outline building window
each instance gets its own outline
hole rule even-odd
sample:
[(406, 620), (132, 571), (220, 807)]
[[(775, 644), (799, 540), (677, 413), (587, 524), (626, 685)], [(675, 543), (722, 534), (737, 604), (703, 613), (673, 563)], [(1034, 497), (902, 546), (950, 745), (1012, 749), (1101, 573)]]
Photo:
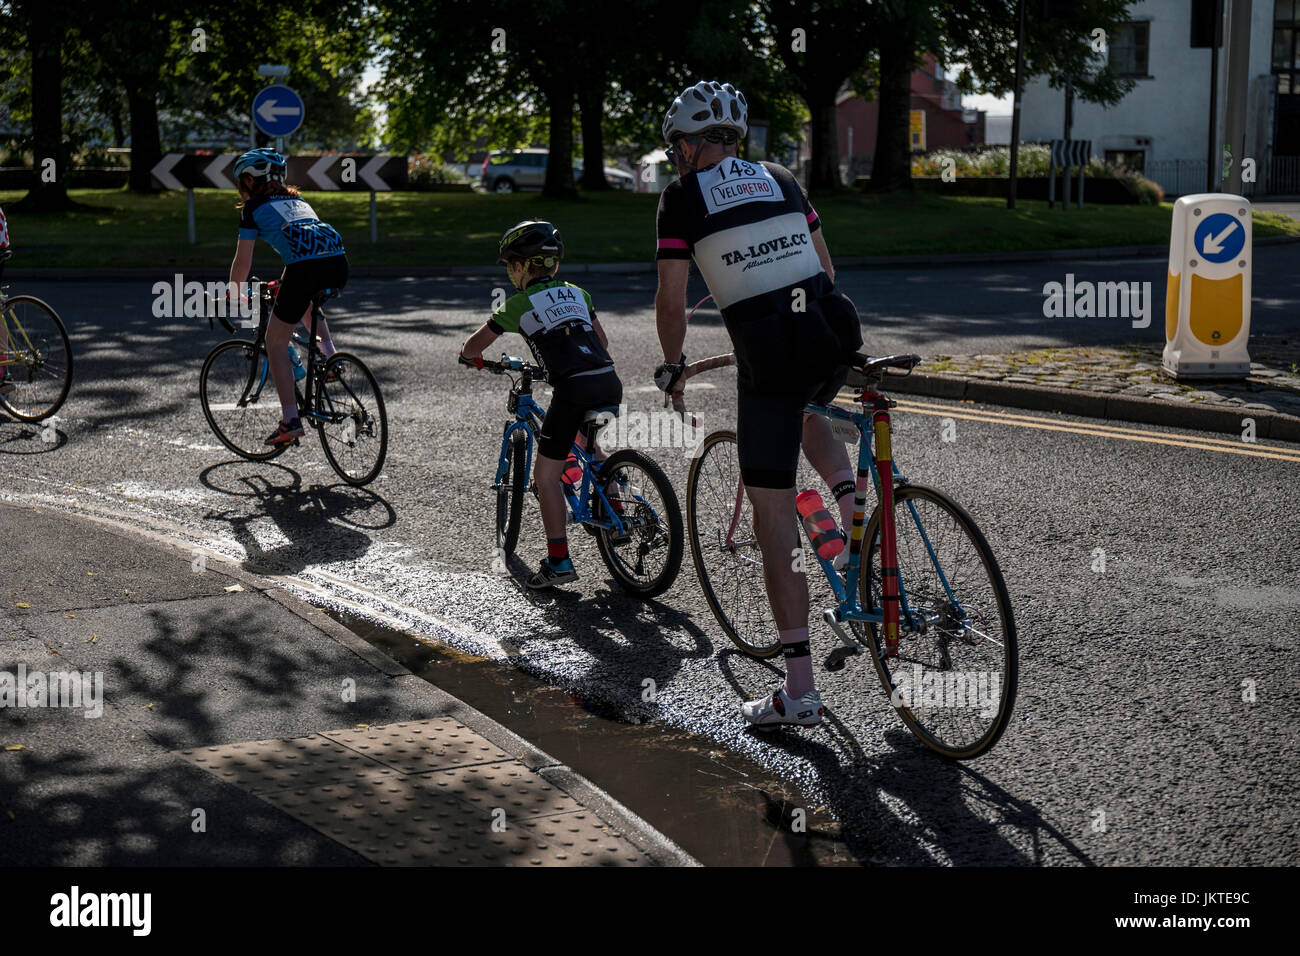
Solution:
[(1149, 21), (1123, 23), (1117, 32), (1111, 39), (1109, 50), (1109, 62), (1119, 76), (1149, 78)]
[(1104, 150), (1104, 161), (1112, 165), (1121, 166), (1130, 171), (1140, 174), (1144, 172), (1145, 150)]

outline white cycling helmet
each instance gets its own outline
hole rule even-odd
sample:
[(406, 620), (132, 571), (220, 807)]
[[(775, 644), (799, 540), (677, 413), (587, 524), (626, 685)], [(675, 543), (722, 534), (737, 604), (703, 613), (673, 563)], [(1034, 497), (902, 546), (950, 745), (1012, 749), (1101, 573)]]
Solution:
[(685, 89), (674, 101), (668, 110), (663, 123), (662, 131), (665, 142), (671, 144), (675, 136), (694, 134), (707, 129), (720, 127), (734, 129), (739, 137), (744, 138), (747, 132), (747, 104), (744, 96), (730, 84), (713, 81), (702, 81)]

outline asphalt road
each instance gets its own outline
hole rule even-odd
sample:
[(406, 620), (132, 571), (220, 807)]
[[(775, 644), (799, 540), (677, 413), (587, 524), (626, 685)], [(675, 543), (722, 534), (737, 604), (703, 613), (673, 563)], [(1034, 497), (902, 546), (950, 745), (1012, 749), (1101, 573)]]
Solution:
[[(1296, 864), (1300, 672), (1294, 642), (1300, 587), (1297, 448), (1281, 461), (1243, 443), (1208, 444), (1195, 434), (1145, 427), (1103, 434), (1062, 416), (1003, 417), (975, 407), (920, 400), (895, 417), (896, 455), (910, 479), (946, 489), (976, 517), (997, 555), (1011, 591), (1021, 640), (1020, 692), (1013, 723), (995, 750), (971, 764), (945, 764), (920, 746), (890, 711), (866, 667), (818, 676), (833, 721), (822, 730), (755, 736), (743, 729), (737, 704), (772, 687), (779, 670), (735, 651), (705, 608), (688, 560), (674, 588), (652, 603), (637, 602), (617, 591), (586, 534), (572, 536), (581, 581), (561, 594), (536, 595), (492, 569), (490, 481), (505, 413), (506, 380), (455, 366), (454, 351), (487, 314), (494, 282), (457, 279), (355, 280), (332, 318), (338, 342), (367, 359), (384, 388), (393, 439), (383, 476), (365, 491), (340, 484), (311, 440), (267, 466), (233, 460), (208, 431), (196, 394), (202, 356), (222, 338), (197, 319), (154, 319), (149, 281), (23, 284), (58, 307), (73, 333), (78, 376), (51, 445), (33, 427), (0, 421), (0, 494), (108, 511), (246, 560), (249, 569), (291, 577), (324, 600), (377, 610), (471, 653), (502, 658), (605, 707), (702, 733), (776, 771), (841, 820), (850, 850), (863, 862), (913, 864)], [(1038, 345), (1159, 339), (1161, 322), (1137, 331), (1122, 320), (1044, 321), (1041, 285), (1068, 272), (1100, 280), (1151, 280), (1157, 300), (1164, 294), (1161, 261), (845, 272), (841, 283), (863, 308), (871, 351), (980, 352)], [(610, 335), (632, 410), (658, 409), (647, 371), (658, 361), (650, 276), (592, 276), (587, 283)], [(1300, 292), (1296, 245), (1258, 250), (1255, 329), (1295, 332)], [(734, 373), (725, 372), (690, 396), (709, 428), (732, 425)], [(692, 358), (728, 350), (718, 315), (700, 310), (687, 341)], [(528, 509), (519, 552), (531, 566), (544, 554), (536, 511)], [(651, 449), (684, 497), (687, 455), (680, 449)], [(828, 650), (831, 636), (817, 624), (813, 647)], [(944, 417), (955, 422), (956, 441), (941, 440)], [(646, 677), (658, 688), (653, 703), (641, 699)], [(1093, 570), (1098, 547), (1106, 552), (1105, 572)], [(500, 344), (521, 355), (520, 339)]]

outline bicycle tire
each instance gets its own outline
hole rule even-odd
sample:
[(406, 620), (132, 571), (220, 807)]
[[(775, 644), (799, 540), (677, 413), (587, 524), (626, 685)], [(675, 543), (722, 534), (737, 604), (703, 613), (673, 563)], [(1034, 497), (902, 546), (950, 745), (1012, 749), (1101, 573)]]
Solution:
[[(995, 745), (1010, 720), (1017, 690), (1018, 658), (1015, 623), (1007, 586), (987, 540), (967, 512), (944, 494), (930, 487), (906, 484), (895, 487), (895, 520), (900, 580), (912, 619), (930, 618), (922, 631), (901, 622), (898, 657), (886, 657), (881, 624), (865, 624), (876, 672), (897, 713), (915, 736), (936, 752), (953, 759), (972, 759)], [(863, 609), (880, 613), (879, 535), (880, 509), (878, 504), (865, 530), (860, 590)], [(980, 687), (991, 692), (994, 672), (998, 675), (998, 710), (985, 724), (966, 724), (970, 732), (956, 733), (961, 716), (990, 702), (974, 700)], [(938, 552), (947, 548), (948, 532), (973, 548), (981, 574), (957, 564), (960, 554), (946, 559)], [(944, 579), (933, 569), (936, 559)], [(960, 651), (960, 662), (954, 660), (954, 651)], [(987, 666), (1001, 662), (996, 671)], [(931, 707), (936, 694), (942, 699)], [(931, 507), (916, 507), (926, 501)]]
[[(684, 552), (683, 527), (680, 506), (674, 490), (662, 468), (647, 456), (636, 450), (624, 449), (614, 453), (601, 464), (595, 479), (601, 488), (610, 487), (611, 506), (620, 506), (629, 537), (627, 541), (615, 542), (613, 528), (601, 527), (596, 534), (597, 544), (602, 558), (619, 585), (630, 594), (645, 599), (657, 596), (671, 587), (680, 571)], [(659, 499), (658, 504), (646, 499), (647, 485), (633, 480), (629, 472), (640, 471)], [(645, 571), (647, 557), (664, 550), (664, 560), (657, 570)]]
[[(388, 433), (385, 405), (376, 379), (362, 361), (350, 353), (336, 352), (318, 370), (313, 421), (317, 425), (323, 449), (331, 466), (344, 481), (353, 486), (365, 486), (377, 477), (387, 456)], [(336, 374), (336, 382), (326, 381), (330, 374)]]
[(506, 446), (506, 469), (496, 486), (496, 542), (499, 553), (507, 556), (514, 553), (519, 537), (527, 476), (525, 472), (525, 437), (522, 430), (515, 430)]
[[(687, 488), (687, 518), (692, 557), (702, 594), (723, 631), (744, 653), (757, 658), (770, 658), (780, 653), (781, 645), (768, 600), (757, 539), (752, 530), (752, 508), (741, 486), (736, 431), (724, 430), (711, 433), (701, 443), (690, 465)], [(726, 542), (734, 520), (737, 524), (729, 547)]]
[(212, 431), (225, 447), (246, 460), (268, 461), (283, 453), (287, 445), (265, 446), (264, 438), (275, 430), (281, 420), (282, 410), (269, 369), (264, 369), (266, 356), (263, 349), (246, 340), (234, 339), (217, 344), (206, 357), (200, 375), (200, 399), (205, 417)]
[[(16, 386), (8, 397), (0, 396), (0, 407), (19, 421), (35, 423), (54, 415), (65, 402), (72, 382), (73, 357), (66, 329), (54, 309), (42, 300), (26, 294), (5, 299), (3, 307), (8, 314), (17, 306), (29, 306), (33, 311), (13, 322), (6, 321), (4, 325), (21, 327), (21, 335), (12, 327), (8, 328), (7, 351), (22, 362), (6, 365), (6, 380)], [(41, 322), (42, 315), (50, 321)]]

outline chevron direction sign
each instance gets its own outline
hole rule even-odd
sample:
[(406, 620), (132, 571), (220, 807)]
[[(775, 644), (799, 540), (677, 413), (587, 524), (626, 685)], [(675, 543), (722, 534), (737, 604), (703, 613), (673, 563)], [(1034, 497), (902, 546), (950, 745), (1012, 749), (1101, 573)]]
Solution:
[[(288, 158), (286, 182), (305, 190), (386, 191), (405, 188), (407, 184), (407, 162), (405, 156), (395, 155), (355, 156), (333, 154), (322, 156), (292, 156)], [(240, 153), (232, 152), (215, 155), (173, 153), (165, 155), (151, 171), (155, 183), (163, 189), (219, 188), (235, 189), (231, 170)]]

